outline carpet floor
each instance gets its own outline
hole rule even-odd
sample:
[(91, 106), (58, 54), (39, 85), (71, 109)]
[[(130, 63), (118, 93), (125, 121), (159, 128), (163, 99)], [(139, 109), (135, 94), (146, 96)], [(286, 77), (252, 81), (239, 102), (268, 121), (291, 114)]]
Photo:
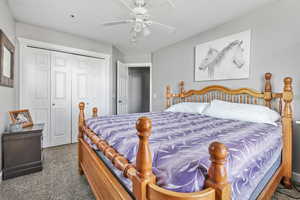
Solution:
[[(77, 147), (76, 143), (71, 145), (68, 145), (45, 149), (43, 153), (44, 160), (43, 165), (44, 169), (40, 172), (3, 181), (0, 184), (0, 200), (93, 200), (95, 199), (89, 186), (84, 176), (79, 176), (77, 166)], [(273, 200), (283, 200), (300, 199), (300, 185), (295, 185), (294, 190), (289, 190), (285, 189), (281, 186), (278, 187), (277, 191), (274, 195)]]

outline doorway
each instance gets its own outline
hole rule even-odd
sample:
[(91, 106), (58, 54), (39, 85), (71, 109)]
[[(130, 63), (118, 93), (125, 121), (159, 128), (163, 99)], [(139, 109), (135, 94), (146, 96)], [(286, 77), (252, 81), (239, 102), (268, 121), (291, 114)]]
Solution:
[(151, 72), (152, 67), (151, 63), (133, 63), (127, 64), (119, 62), (118, 61), (117, 80), (117, 114), (140, 113), (147, 112), (151, 112), (151, 108), (152, 80), (152, 70)]
[(136, 113), (149, 112), (150, 110), (150, 68), (142, 67), (130, 67), (128, 71), (129, 75), (128, 92), (129, 92), (128, 99), (128, 113)]

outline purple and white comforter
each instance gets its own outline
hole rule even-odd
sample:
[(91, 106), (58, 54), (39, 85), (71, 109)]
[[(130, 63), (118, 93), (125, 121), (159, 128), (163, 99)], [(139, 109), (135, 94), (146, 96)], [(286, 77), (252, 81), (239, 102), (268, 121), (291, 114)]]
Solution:
[[(205, 176), (210, 165), (208, 149), (209, 144), (215, 141), (224, 143), (228, 148), (229, 153), (228, 157), (227, 168), (229, 181), (232, 185), (232, 193), (233, 199), (248, 199), (257, 185), (280, 155), (282, 147), (282, 140), (281, 123), (277, 126), (266, 124), (215, 118), (203, 115), (186, 113), (162, 112), (155, 113), (146, 113), (99, 117), (87, 119), (86, 124), (90, 128), (100, 137), (105, 140), (120, 153), (124, 155), (130, 162), (135, 163), (136, 155), (138, 148), (138, 139), (136, 132), (135, 124), (138, 118), (142, 116), (148, 117), (152, 119), (152, 134), (149, 140), (151, 148), (153, 160), (153, 170), (157, 178), (157, 184), (166, 189), (178, 192), (194, 192), (203, 189), (204, 185)], [(121, 173), (117, 172), (120, 177), (127, 186), (131, 188), (130, 181), (122, 177)], [(92, 145), (89, 139), (85, 138), (96, 150), (97, 146)]]

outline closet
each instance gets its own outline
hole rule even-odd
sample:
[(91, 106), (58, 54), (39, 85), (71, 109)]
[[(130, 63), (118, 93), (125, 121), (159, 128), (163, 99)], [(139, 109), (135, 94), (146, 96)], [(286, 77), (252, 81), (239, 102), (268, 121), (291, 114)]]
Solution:
[(65, 52), (31, 46), (26, 45), (22, 47), (21, 52), (20, 75), (20, 108), (27, 108), (30, 110), (34, 123), (45, 123), (46, 127), (43, 133), (43, 147), (60, 145), (77, 142), (77, 137), (78, 129), (77, 125), (78, 115), (78, 103), (83, 100), (86, 104), (86, 114), (90, 116), (92, 108), (95, 106), (101, 109), (101, 115), (106, 115), (109, 113), (108, 96), (108, 63), (106, 58), (86, 56)]

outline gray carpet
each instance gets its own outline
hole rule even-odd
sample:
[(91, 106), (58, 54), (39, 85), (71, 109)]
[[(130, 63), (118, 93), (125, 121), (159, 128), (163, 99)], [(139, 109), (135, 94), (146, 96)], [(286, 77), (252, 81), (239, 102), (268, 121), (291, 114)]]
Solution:
[(79, 176), (77, 166), (77, 145), (68, 145), (45, 149), (43, 152), (44, 160), (43, 165), (44, 169), (40, 172), (3, 181), (0, 187), (0, 199), (3, 200), (84, 200), (95, 199), (84, 176)]
[[(45, 149), (43, 153), (44, 159), (44, 168), (42, 172), (40, 172), (4, 181), (0, 184), (0, 199), (3, 200), (91, 200), (95, 199), (84, 176), (79, 176), (77, 168), (77, 145), (66, 145), (63, 146)], [(275, 200), (281, 200), (300, 199), (300, 185), (291, 190), (287, 190), (280, 186), (273, 198)]]

